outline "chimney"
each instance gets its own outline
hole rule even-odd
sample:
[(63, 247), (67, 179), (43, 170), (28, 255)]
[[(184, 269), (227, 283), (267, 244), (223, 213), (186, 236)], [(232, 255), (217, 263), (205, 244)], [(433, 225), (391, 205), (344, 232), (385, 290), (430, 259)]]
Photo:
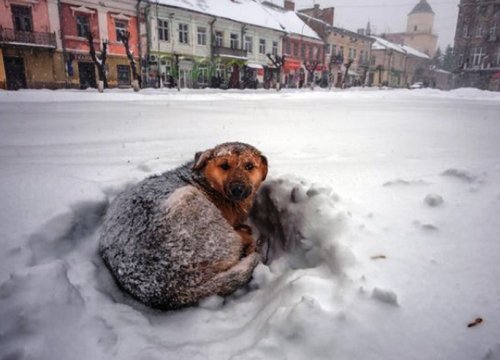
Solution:
[(322, 20), (329, 24), (331, 26), (333, 26), (334, 20), (334, 7), (331, 7), (323, 9), (322, 14)]
[(284, 2), (284, 6), (285, 10), (294, 11), (295, 11), (295, 5), (294, 1), (290, 0), (285, 0)]

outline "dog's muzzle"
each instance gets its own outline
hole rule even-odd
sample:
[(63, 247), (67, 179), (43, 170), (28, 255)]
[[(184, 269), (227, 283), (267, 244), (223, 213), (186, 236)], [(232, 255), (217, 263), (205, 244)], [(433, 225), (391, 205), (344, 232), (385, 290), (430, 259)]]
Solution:
[(246, 186), (246, 184), (242, 182), (233, 182), (231, 183), (230, 183), (227, 189), (227, 193), (230, 200), (235, 201), (241, 201), (247, 198), (251, 193), (251, 187)]

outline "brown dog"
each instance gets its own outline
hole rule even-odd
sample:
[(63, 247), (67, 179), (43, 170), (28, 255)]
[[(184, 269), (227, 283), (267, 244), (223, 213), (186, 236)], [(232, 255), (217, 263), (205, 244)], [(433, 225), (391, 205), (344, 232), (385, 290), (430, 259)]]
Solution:
[(255, 148), (246, 144), (234, 143), (224, 143), (212, 149), (196, 154), (193, 169), (195, 173), (202, 174), (201, 177), (195, 177), (200, 188), (217, 207), (225, 218), (241, 236), (247, 254), (255, 250), (255, 242), (252, 237), (250, 227), (244, 224), (252, 207), (256, 192), (262, 182), (266, 178), (268, 170), (267, 159)]
[(223, 295), (230, 294), (247, 282), (260, 259), (249, 227), (245, 224), (257, 190), (267, 174), (267, 160), (259, 151), (250, 145), (239, 143), (226, 143), (196, 154), (194, 161), (166, 173), (148, 178), (120, 194), (109, 207), (104, 223), (100, 243), (100, 251), (104, 261), (122, 288), (147, 305), (167, 309), (177, 308), (197, 303), (200, 299), (215, 294)]

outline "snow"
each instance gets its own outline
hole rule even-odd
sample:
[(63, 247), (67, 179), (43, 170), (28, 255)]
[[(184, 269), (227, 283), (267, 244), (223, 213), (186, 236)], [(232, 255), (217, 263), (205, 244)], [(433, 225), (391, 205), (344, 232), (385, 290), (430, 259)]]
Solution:
[[(408, 90), (355, 89), (329, 92), (317, 91), (225, 91), (113, 90), (100, 94), (95, 91), (0, 91), (0, 358), (33, 359), (378, 359), (500, 359), (500, 241), (500, 185), (500, 94), (470, 89), (445, 92), (430, 89)], [(226, 298), (211, 297), (198, 306), (175, 312), (158, 312), (139, 304), (120, 291), (97, 254), (98, 234), (108, 203), (124, 188), (148, 176), (174, 168), (193, 158), (195, 153), (223, 142), (239, 140), (258, 147), (269, 159), (270, 172), (259, 201), (272, 205), (272, 212), (259, 211), (252, 221), (262, 235), (272, 240), (267, 263), (258, 265), (249, 286)], [(482, 323), (468, 327), (478, 317)]]
[(265, 6), (254, 0), (158, 0), (158, 3), (162, 5), (171, 6), (231, 20), (284, 32), (296, 34), (305, 36), (320, 40), (317, 34), (307, 25), (301, 20), (295, 12), (277, 9)]
[(400, 53), (405, 54), (409, 54), (418, 57), (422, 58), (429, 59), (429, 56), (413, 48), (406, 45), (400, 45), (389, 41), (380, 37), (375, 36), (371, 36), (375, 41), (372, 46), (372, 49), (376, 50), (380, 50), (391, 49)]

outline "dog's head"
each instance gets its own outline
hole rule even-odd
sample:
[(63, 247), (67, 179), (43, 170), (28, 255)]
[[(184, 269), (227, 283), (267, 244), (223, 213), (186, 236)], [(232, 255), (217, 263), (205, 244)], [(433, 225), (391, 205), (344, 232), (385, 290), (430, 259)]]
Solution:
[(266, 178), (268, 169), (267, 160), (255, 147), (242, 143), (232, 142), (219, 145), (214, 148), (196, 154), (193, 167), (193, 171), (201, 173), (209, 186), (229, 200), (233, 202), (238, 202), (243, 201), (254, 195), (261, 183)]

